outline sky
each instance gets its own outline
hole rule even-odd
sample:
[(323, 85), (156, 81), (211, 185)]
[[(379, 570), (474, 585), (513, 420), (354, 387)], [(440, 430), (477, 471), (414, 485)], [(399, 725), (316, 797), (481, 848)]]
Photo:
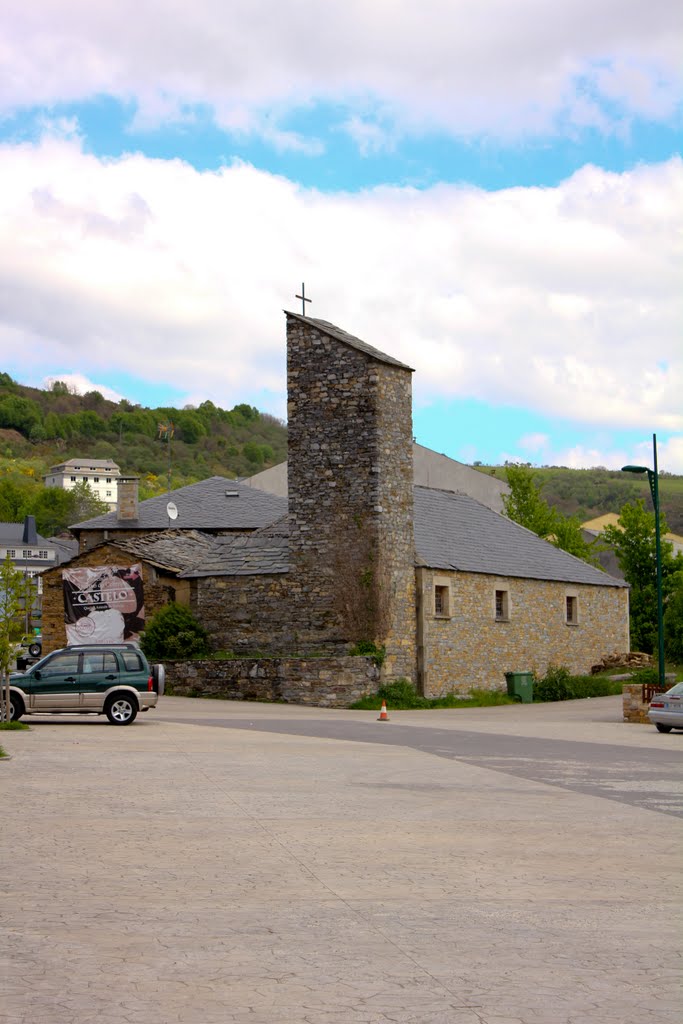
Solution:
[(0, 367), (23, 384), (44, 387), (55, 379), (148, 406), (246, 403), (286, 418), (285, 309), (299, 311), (302, 282), (310, 299), (309, 315), (327, 320), (415, 368), (413, 431), (418, 442), (461, 461), (495, 464), (508, 460), (574, 467), (652, 465), (652, 434), (657, 433), (659, 469), (683, 474), (682, 103), (683, 5), (672, 0), (477, 0), (231, 0), (97, 0), (4, 0), (0, 13)]

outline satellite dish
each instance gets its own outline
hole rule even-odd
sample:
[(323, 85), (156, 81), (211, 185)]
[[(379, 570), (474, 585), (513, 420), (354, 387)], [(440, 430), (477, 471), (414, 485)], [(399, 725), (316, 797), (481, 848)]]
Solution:
[(176, 505), (172, 502), (168, 502), (166, 509), (169, 520), (176, 520), (178, 516), (178, 510)]

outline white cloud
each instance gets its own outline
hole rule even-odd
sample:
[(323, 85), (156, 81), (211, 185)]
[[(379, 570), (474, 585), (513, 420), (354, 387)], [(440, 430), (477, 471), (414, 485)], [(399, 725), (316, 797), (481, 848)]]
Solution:
[(580, 423), (671, 433), (683, 430), (683, 354), (680, 345), (680, 212), (683, 207), (683, 162), (679, 159), (617, 175), (587, 166), (556, 188), (516, 188), (491, 194), (471, 187), (439, 185), (427, 190), (381, 187), (356, 194), (323, 194), (242, 164), (203, 174), (177, 160), (164, 162), (137, 155), (105, 161), (83, 152), (77, 139), (45, 138), (39, 145), (0, 146), (0, 353), (55, 371), (60, 367), (98, 381), (115, 369), (151, 381), (163, 381), (226, 406), (270, 390), (276, 411), (284, 391), (284, 330), (281, 308), (300, 308), (293, 297), (303, 279), (314, 302), (308, 312), (338, 324), (417, 368), (415, 391), (418, 403), (456, 396), (521, 407)]
[(527, 452), (538, 453), (542, 453), (549, 448), (550, 443), (550, 439), (549, 435), (542, 433), (534, 433), (525, 435), (519, 439), (518, 446)]
[(0, 102), (5, 110), (83, 100), (107, 94), (137, 105), (137, 124), (184, 120), (197, 105), (209, 105), (220, 124), (257, 131), (264, 128), (262, 113), (277, 107), (281, 116), (316, 102), (330, 102), (340, 109), (342, 122), (375, 106), (400, 129), (419, 134), (439, 130), (462, 136), (476, 135), (513, 137), (592, 125), (606, 130), (620, 128), (634, 114), (662, 120), (673, 116), (680, 101), (681, 18), (672, 0), (579, 0), (553, 5), (551, 17), (547, 0), (482, 0), (477, 5), (461, 0), (392, 0), (391, 5), (363, 0), (331, 0), (322, 7), (313, 0), (302, 0), (294, 5), (275, 0), (230, 5), (229, 12), (221, 0), (198, 0), (188, 5), (149, 0), (142, 5), (132, 0), (60, 0), (6, 0), (3, 9)]
[(64, 383), (70, 391), (76, 394), (83, 395), (89, 392), (98, 391), (106, 399), (115, 402), (119, 402), (124, 396), (114, 390), (107, 385), (94, 382), (81, 374), (65, 373), (58, 376), (46, 377), (40, 386), (44, 389), (51, 389), (52, 385), (57, 381)]
[(375, 121), (355, 115), (352, 115), (342, 126), (342, 130), (352, 138), (362, 156), (391, 151), (395, 146), (395, 141), (385, 127)]

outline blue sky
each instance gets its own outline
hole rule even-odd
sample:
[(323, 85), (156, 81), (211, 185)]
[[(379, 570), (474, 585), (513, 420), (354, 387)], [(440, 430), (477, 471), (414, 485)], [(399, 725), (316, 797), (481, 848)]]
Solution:
[(8, 56), (0, 72), (0, 343), (3, 367), (21, 381), (39, 386), (55, 377), (148, 405), (247, 402), (276, 415), (285, 416), (283, 308), (300, 308), (294, 297), (304, 279), (314, 302), (309, 313), (332, 321), (415, 367), (414, 433), (419, 442), (464, 461), (613, 466), (646, 459), (656, 430), (662, 468), (683, 473), (680, 235), (683, 188), (681, 157), (681, 16), (668, 1), (578, 0), (548, 17), (543, 0), (485, 0), (475, 8), (459, 0), (393, 1), (391, 20), (382, 1), (327, 4), (324, 19), (313, 2), (232, 5), (200, 0), (184, 11), (153, 0), (145, 5), (37, 0), (30, 8), (11, 0), (0, 15)]

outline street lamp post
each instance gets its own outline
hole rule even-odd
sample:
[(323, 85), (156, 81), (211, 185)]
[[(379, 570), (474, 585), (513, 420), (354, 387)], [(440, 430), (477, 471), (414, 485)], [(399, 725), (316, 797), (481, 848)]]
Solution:
[(662, 690), (666, 689), (665, 680), (663, 613), (662, 576), (661, 551), (660, 515), (656, 434), (653, 434), (653, 454), (654, 470), (643, 466), (629, 465), (622, 467), (622, 471), (641, 474), (647, 473), (655, 514), (656, 576), (657, 610), (658, 642), (658, 669), (659, 683)]

